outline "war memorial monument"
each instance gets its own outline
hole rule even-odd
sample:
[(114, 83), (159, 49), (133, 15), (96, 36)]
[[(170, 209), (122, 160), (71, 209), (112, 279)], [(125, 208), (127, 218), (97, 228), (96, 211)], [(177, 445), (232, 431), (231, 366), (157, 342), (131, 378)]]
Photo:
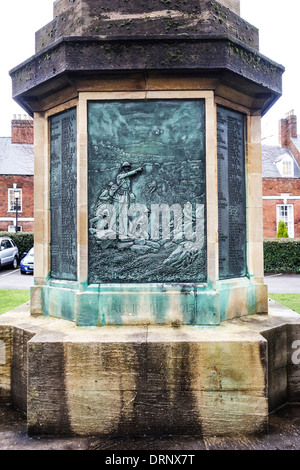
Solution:
[(300, 322), (292, 314), (269, 308), (263, 266), (261, 146), (261, 118), (281, 95), (283, 67), (260, 54), (258, 30), (240, 17), (239, 0), (55, 0), (53, 20), (36, 33), (36, 54), (11, 71), (14, 99), (34, 118), (35, 186), (35, 284), (31, 292), (30, 311), (12, 312), (0, 317), (0, 339), (6, 347), (6, 360), (0, 367), (0, 397), (26, 413), (29, 434), (92, 435), (138, 435), (157, 434), (223, 435), (267, 432), (269, 412), (286, 403), (300, 400), (300, 372), (291, 359), (293, 342), (300, 337)]

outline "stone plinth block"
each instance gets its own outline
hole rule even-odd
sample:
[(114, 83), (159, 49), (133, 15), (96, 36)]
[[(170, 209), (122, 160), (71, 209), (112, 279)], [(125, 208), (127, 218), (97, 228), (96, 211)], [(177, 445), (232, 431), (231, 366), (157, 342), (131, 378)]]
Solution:
[(11, 366), (12, 344), (12, 328), (8, 325), (6, 326), (1, 326), (0, 341), (0, 400), (9, 400), (11, 397)]
[[(113, 434), (121, 435), (154, 433), (197, 434), (207, 434), (243, 432), (265, 431), (267, 424), (267, 404), (265, 374), (266, 362), (266, 341), (258, 335), (246, 331), (242, 338), (229, 338), (230, 326), (217, 332), (197, 330), (187, 327), (177, 329), (164, 327), (104, 327), (95, 332), (79, 329), (75, 335), (57, 343), (53, 334), (38, 335), (28, 343), (28, 424), (30, 433), (100, 435)], [(230, 410), (230, 419), (223, 418)]]
[(267, 432), (269, 408), (273, 409), (291, 400), (299, 402), (299, 374), (294, 346), (300, 327), (300, 322), (289, 310), (277, 317), (271, 305), (271, 315), (252, 315), (222, 323), (218, 328), (184, 326), (177, 328), (166, 326), (107, 326), (100, 328), (78, 327), (73, 323), (60, 319), (29, 316), (28, 307), (0, 317), (0, 339), (6, 346), (7, 364), (0, 364), (0, 380), (1, 398), (12, 399), (14, 404), (27, 413), (29, 434), (92, 435), (107, 435), (182, 434), (207, 436)]

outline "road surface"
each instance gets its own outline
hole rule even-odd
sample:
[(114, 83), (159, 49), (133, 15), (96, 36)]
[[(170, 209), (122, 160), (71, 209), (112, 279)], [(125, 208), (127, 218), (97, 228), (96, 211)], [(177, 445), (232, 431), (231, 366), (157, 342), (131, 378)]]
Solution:
[(268, 291), (271, 293), (300, 293), (300, 275), (293, 275), (277, 274), (272, 275), (265, 275), (265, 282), (268, 286)]
[[(300, 293), (300, 275), (272, 274), (274, 275), (265, 275), (265, 282), (268, 286), (269, 293)], [(0, 289), (28, 289), (34, 285), (34, 279), (32, 274), (21, 275), (19, 269), (15, 270), (8, 268), (2, 268), (0, 271)]]
[(34, 285), (34, 279), (32, 274), (21, 275), (20, 269), (13, 270), (8, 268), (2, 268), (0, 271), (0, 289), (28, 289)]

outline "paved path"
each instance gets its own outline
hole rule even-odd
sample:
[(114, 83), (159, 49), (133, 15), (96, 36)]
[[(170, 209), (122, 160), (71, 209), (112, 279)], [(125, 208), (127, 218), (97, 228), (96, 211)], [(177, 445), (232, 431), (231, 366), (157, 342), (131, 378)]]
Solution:
[(300, 293), (300, 275), (293, 275), (276, 274), (272, 275), (265, 275), (265, 282), (268, 286), (269, 292), (272, 293)]
[[(118, 438), (106, 437), (102, 438), (96, 437), (28, 437), (26, 431), (26, 421), (24, 415), (2, 403), (0, 407), (0, 450), (83, 450), (114, 451), (115, 455), (118, 455), (117, 451), (174, 451), (178, 454), (184, 454), (188, 451), (196, 452), (197, 463), (201, 463), (201, 458), (196, 451), (207, 450), (300, 450), (300, 406), (288, 406), (283, 408), (270, 416), (269, 433), (261, 436), (246, 437), (240, 436), (228, 438), (229, 437), (218, 438), (214, 437), (208, 438), (177, 436), (133, 438), (134, 437)], [(103, 462), (100, 458), (98, 462), (100, 467)]]

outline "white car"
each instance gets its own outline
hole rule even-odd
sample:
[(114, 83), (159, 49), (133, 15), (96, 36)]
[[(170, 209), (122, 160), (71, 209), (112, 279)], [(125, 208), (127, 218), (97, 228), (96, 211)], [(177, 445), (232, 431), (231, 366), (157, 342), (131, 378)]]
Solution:
[(0, 268), (3, 266), (11, 264), (14, 269), (17, 269), (18, 265), (19, 254), (17, 246), (15, 244), (11, 238), (7, 237), (0, 237)]

